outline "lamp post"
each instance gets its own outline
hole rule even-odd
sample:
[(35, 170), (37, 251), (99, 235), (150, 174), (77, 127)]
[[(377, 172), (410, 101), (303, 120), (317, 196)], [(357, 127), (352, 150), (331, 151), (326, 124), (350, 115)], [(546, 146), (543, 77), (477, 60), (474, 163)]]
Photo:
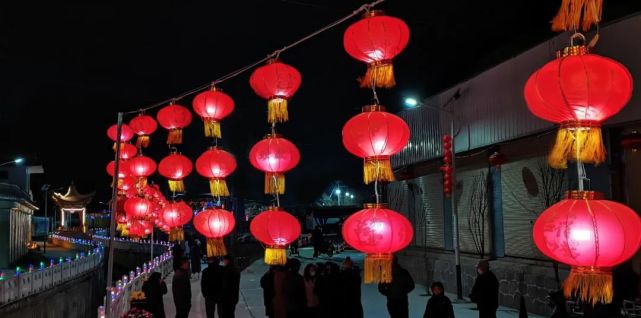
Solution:
[(45, 217), (47, 220), (47, 227), (46, 234), (43, 245), (43, 253), (47, 254), (46, 253), (46, 245), (48, 240), (48, 236), (50, 231), (50, 222), (48, 214), (48, 194), (50, 186), (49, 184), (44, 184), (41, 189), (43, 191), (44, 199), (44, 207)]
[(335, 194), (337, 195), (337, 205), (340, 206), (341, 204), (341, 192), (340, 188), (335, 190)]
[(2, 166), (14, 163), (14, 164), (18, 164), (23, 162), (24, 160), (23, 158), (19, 157), (13, 160), (2, 163), (0, 163), (0, 166)]

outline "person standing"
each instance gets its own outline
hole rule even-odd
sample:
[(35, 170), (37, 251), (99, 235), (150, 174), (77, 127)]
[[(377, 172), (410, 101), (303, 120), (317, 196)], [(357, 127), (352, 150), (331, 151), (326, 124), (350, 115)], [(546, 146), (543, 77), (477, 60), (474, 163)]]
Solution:
[(340, 275), (341, 291), (342, 295), (341, 299), (342, 303), (342, 307), (341, 316), (347, 318), (363, 318), (363, 309), (361, 301), (361, 282), (360, 269), (354, 266), (350, 257), (348, 257), (343, 261)]
[(260, 284), (263, 291), (263, 297), (265, 309), (265, 315), (270, 318), (274, 318), (274, 314), (273, 301), (275, 291), (274, 290), (274, 276), (275, 266), (270, 266), (269, 270), (261, 277)]
[(312, 232), (312, 242), (314, 250), (313, 256), (314, 258), (318, 257), (321, 252), (323, 244), (323, 234), (320, 226), (316, 226), (314, 230)]
[(479, 312), (479, 318), (496, 318), (496, 312), (498, 308), (498, 298), (499, 284), (497, 278), (489, 269), (489, 262), (486, 260), (482, 260), (477, 265), (477, 276), (470, 295), (470, 299), (477, 304)]
[(409, 310), (408, 293), (412, 291), (415, 287), (413, 279), (407, 270), (401, 267), (396, 256), (394, 254), (392, 264), (392, 283), (379, 283), (378, 288), (379, 292), (387, 297), (387, 308), (391, 318), (409, 318)]
[(175, 271), (172, 281), (172, 290), (174, 302), (176, 309), (176, 318), (188, 318), (191, 305), (191, 286), (189, 276), (189, 262), (187, 258), (182, 258), (179, 262), (179, 267)]
[(192, 246), (190, 250), (191, 270), (191, 272), (195, 274), (197, 280), (200, 278), (201, 268), (201, 262), (202, 256), (200, 247), (199, 247), (195, 241), (192, 241)]
[(444, 295), (444, 285), (440, 282), (434, 282), (431, 286), (432, 297), (428, 300), (424, 314), (422, 318), (455, 318), (452, 304), (449, 298)]
[(303, 277), (299, 273), (301, 263), (297, 258), (289, 258), (286, 265), (287, 268), (284, 285), (284, 290), (286, 309), (287, 310), (286, 317), (289, 318), (301, 318), (305, 317), (306, 299), (306, 291)]
[(164, 308), (163, 295), (167, 294), (168, 290), (165, 282), (161, 280), (161, 274), (158, 272), (153, 272), (150, 276), (148, 280), (143, 284), (142, 289), (146, 299), (147, 303), (147, 310), (152, 313), (154, 318), (165, 318), (165, 312)]
[(217, 258), (213, 257), (208, 257), (208, 266), (202, 271), (201, 288), (202, 294), (205, 299), (206, 318), (215, 318), (216, 307), (216, 303), (220, 301), (220, 297), (222, 293), (222, 285), (223, 267), (218, 264)]
[(319, 317), (319, 300), (316, 294), (315, 289), (317, 277), (317, 266), (313, 264), (307, 264), (304, 270), (303, 276), (305, 287), (306, 303), (305, 316), (311, 318), (315, 318)]
[(237, 268), (235, 267), (232, 256), (230, 254), (223, 256), (223, 266), (221, 291), (220, 300), (218, 304), (218, 314), (219, 318), (234, 318), (236, 306), (239, 300), (239, 294), (240, 274)]

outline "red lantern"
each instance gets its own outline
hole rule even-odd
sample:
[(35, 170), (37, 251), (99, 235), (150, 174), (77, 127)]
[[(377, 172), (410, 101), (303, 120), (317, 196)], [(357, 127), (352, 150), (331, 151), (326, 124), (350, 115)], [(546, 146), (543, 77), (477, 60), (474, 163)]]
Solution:
[(157, 120), (162, 127), (169, 130), (167, 142), (169, 144), (182, 144), (182, 129), (189, 125), (192, 119), (192, 116), (189, 110), (183, 106), (176, 104), (170, 104), (159, 111), (157, 115)]
[(158, 168), (159, 174), (168, 179), (169, 187), (170, 191), (175, 192), (184, 192), (185, 190), (183, 179), (191, 173), (193, 168), (191, 160), (185, 156), (177, 153), (172, 153), (160, 161)]
[(392, 59), (401, 52), (406, 46), (409, 40), (409, 29), (405, 22), (397, 18), (384, 15), (383, 11), (375, 10), (365, 14), (363, 19), (353, 24), (345, 31), (343, 41), (345, 49), (349, 55), (356, 59), (368, 64), (368, 69), (364, 77), (361, 81), (361, 87), (370, 88), (373, 84), (377, 87), (389, 88), (395, 86), (394, 72), (393, 70)]
[(279, 135), (267, 135), (264, 139), (255, 144), (250, 151), (250, 163), (257, 169), (265, 172), (265, 187), (264, 192), (267, 194), (284, 194), (285, 188), (285, 180), (284, 173), (294, 168), (300, 162), (300, 154), (296, 146), (288, 140), (283, 138)]
[(287, 107), (288, 101), (298, 89), (301, 83), (301, 75), (295, 68), (276, 59), (270, 59), (267, 64), (256, 69), (252, 74), (250, 78), (250, 84), (256, 94), (263, 98), (268, 100), (268, 123), (274, 123), (284, 122), (288, 121), (288, 112)]
[(207, 254), (209, 257), (216, 256), (223, 256), (227, 254), (227, 251), (224, 244), (223, 237), (229, 234), (233, 229), (235, 225), (235, 220), (232, 213), (223, 209), (207, 209), (197, 214), (194, 218), (193, 224), (197, 231), (199, 232), (207, 238)]
[[(118, 179), (122, 179), (128, 176), (129, 176), (130, 173), (128, 163), (129, 162), (121, 160), (119, 163)], [(113, 160), (107, 165), (106, 169), (108, 173), (111, 177), (113, 177), (115, 172), (115, 163)]]
[(558, 53), (558, 58), (548, 63), (531, 75), (526, 84), (524, 94), (529, 110), (537, 117), (560, 125), (555, 144), (548, 158), (549, 164), (555, 168), (567, 168), (567, 160), (579, 160), (585, 163), (599, 164), (605, 161), (605, 149), (601, 135), (601, 123), (621, 110), (627, 103), (631, 96), (633, 85), (632, 77), (626, 67), (614, 60), (594, 54), (590, 54), (585, 46), (571, 46)]
[(234, 109), (234, 102), (232, 98), (217, 88), (213, 87), (210, 91), (206, 91), (197, 95), (193, 101), (193, 110), (204, 120), (205, 134), (206, 137), (210, 137), (221, 138), (221, 134), (220, 121), (229, 115)]
[(250, 231), (256, 239), (266, 245), (266, 250), (264, 260), (266, 264), (273, 265), (284, 265), (286, 262), (286, 246), (296, 239), (301, 235), (301, 228), (297, 219), (293, 216), (277, 207), (273, 207), (268, 210), (260, 213), (250, 222)]
[(169, 241), (184, 241), (184, 234), (182, 226), (190, 221), (193, 213), (191, 207), (182, 201), (175, 202), (176, 201), (169, 203), (161, 210), (160, 215), (162, 220), (166, 225), (170, 227), (171, 231), (169, 237)]
[(213, 196), (229, 196), (230, 194), (225, 179), (228, 176), (236, 169), (237, 165), (234, 156), (230, 153), (216, 147), (211, 147), (198, 158), (196, 162), (196, 169), (199, 174), (204, 177), (209, 178), (210, 186), (210, 191)]
[[(128, 125), (123, 123), (121, 127), (121, 143), (123, 143), (127, 142), (132, 139), (133, 135), (133, 130)], [(117, 125), (113, 125), (108, 128), (107, 133), (108, 136), (112, 141), (117, 142)]]
[(129, 220), (144, 219), (148, 218), (151, 214), (153, 210), (153, 206), (152, 202), (144, 198), (137, 197), (133, 197), (127, 199), (124, 204), (124, 209)]
[(496, 168), (496, 169), (500, 169), (501, 165), (505, 164), (507, 161), (506, 156), (501, 153), (497, 151), (496, 151), (490, 155), (488, 159), (491, 166), (497, 167)]
[(146, 221), (140, 220), (135, 220), (130, 223), (128, 233), (130, 237), (135, 240), (140, 239), (138, 238), (144, 237), (150, 234), (153, 229), (152, 224)]
[(120, 154), (120, 159), (124, 159), (124, 160), (132, 158), (136, 156), (137, 152), (138, 152), (136, 147), (128, 143), (122, 143), (121, 146)]
[(443, 190), (446, 197), (450, 196), (452, 192), (452, 186), (453, 172), (454, 170), (452, 166), (454, 155), (452, 149), (452, 136), (448, 135), (444, 135), (442, 138), (443, 144), (442, 143), (443, 153), (443, 162), (446, 164), (439, 169), (443, 172)]
[(345, 220), (342, 229), (342, 233), (343, 237), (348, 244), (358, 250), (366, 253), (364, 277), (364, 283), (370, 283), (391, 282), (392, 278), (392, 265), (393, 253), (405, 248), (412, 241), (413, 235), (413, 229), (411, 223), (402, 215), (392, 210), (386, 208), (385, 204), (366, 204), (364, 209), (353, 214)]
[(132, 119), (129, 124), (132, 129), (136, 135), (138, 135), (136, 142), (136, 147), (148, 147), (150, 140), (150, 136), (157, 128), (157, 124), (155, 120), (150, 116), (142, 113)]
[(344, 126), (342, 131), (344, 147), (351, 153), (359, 157), (364, 158), (364, 182), (367, 184), (374, 181), (395, 181), (390, 161), (390, 156), (399, 152), (406, 146), (409, 140), (410, 133), (408, 125), (399, 117), (395, 115), (384, 111), (384, 107), (377, 105), (363, 107), (363, 112), (351, 118)]
[(141, 155), (139, 155), (129, 160), (129, 168), (132, 175), (137, 178), (138, 182), (138, 187), (143, 189), (147, 182), (147, 177), (151, 175), (155, 172), (156, 168), (156, 163), (151, 158)]
[(612, 299), (612, 285), (611, 268), (627, 260), (635, 254), (641, 243), (641, 219), (633, 210), (622, 204), (602, 199), (604, 195), (593, 191), (571, 191), (567, 198), (551, 206), (540, 215), (533, 227), (533, 239), (540, 251), (547, 256), (558, 261), (572, 266), (571, 272), (564, 284), (565, 297), (578, 296), (584, 302), (610, 303)]

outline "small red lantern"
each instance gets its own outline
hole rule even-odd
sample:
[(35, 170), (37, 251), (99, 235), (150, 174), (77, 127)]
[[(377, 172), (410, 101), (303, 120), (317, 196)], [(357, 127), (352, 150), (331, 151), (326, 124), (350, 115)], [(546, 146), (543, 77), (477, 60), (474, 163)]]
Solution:
[(147, 221), (141, 220), (133, 220), (135, 221), (131, 221), (130, 225), (128, 227), (128, 235), (133, 238), (132, 239), (136, 240), (140, 238), (145, 237), (150, 234), (153, 229), (153, 227), (151, 223)]
[(144, 198), (136, 197), (132, 197), (134, 198), (129, 198), (125, 201), (124, 205), (124, 209), (129, 220), (145, 219), (149, 217), (153, 210), (153, 206), (152, 202)]
[(182, 226), (190, 221), (193, 213), (191, 207), (182, 201), (174, 202), (176, 201), (168, 203), (161, 211), (160, 214), (162, 220), (166, 225), (170, 227), (171, 231), (169, 237), (169, 241), (184, 241), (184, 234)]
[(138, 179), (138, 188), (144, 188), (147, 183), (147, 177), (151, 175), (155, 172), (157, 166), (155, 162), (151, 158), (141, 155), (139, 155), (129, 160), (129, 168), (132, 175)]
[(446, 197), (450, 196), (452, 192), (453, 174), (454, 170), (452, 164), (454, 159), (454, 155), (452, 149), (452, 136), (448, 135), (444, 135), (442, 138), (443, 144), (442, 143), (443, 151), (443, 159), (444, 165), (440, 169), (443, 173), (443, 190)]
[(228, 176), (236, 169), (237, 165), (235, 158), (232, 154), (216, 147), (211, 147), (201, 155), (196, 161), (196, 169), (199, 174), (204, 177), (209, 178), (210, 186), (210, 191), (213, 196), (229, 196), (230, 194), (225, 179)]
[[(130, 175), (130, 173), (127, 161), (121, 160), (119, 163), (118, 179), (122, 179)], [(109, 162), (106, 168), (107, 173), (112, 177), (114, 176), (115, 172), (115, 162), (112, 160), (113, 161)]]
[(345, 220), (342, 229), (342, 236), (348, 244), (358, 250), (366, 253), (364, 279), (364, 283), (387, 283), (392, 281), (392, 266), (393, 254), (409, 245), (413, 237), (413, 228), (410, 222), (402, 215), (388, 208), (383, 204), (366, 204), (364, 209), (353, 214)]
[(265, 172), (265, 185), (264, 192), (267, 194), (284, 194), (285, 188), (285, 180), (284, 173), (294, 168), (300, 162), (300, 154), (296, 146), (288, 140), (283, 138), (279, 135), (267, 135), (264, 139), (255, 144), (250, 151), (250, 163), (257, 169)]
[(189, 175), (192, 171), (193, 167), (191, 160), (185, 156), (178, 153), (172, 153), (160, 161), (158, 168), (159, 174), (168, 179), (169, 187), (170, 191), (175, 192), (184, 192), (185, 190), (183, 179)]
[(128, 143), (122, 143), (121, 146), (120, 154), (120, 159), (124, 159), (124, 160), (133, 158), (137, 154), (138, 150), (136, 147)]
[(137, 136), (136, 145), (138, 147), (148, 147), (150, 140), (150, 136), (157, 128), (157, 122), (151, 116), (141, 113), (132, 119), (129, 124), (132, 129)]
[(207, 238), (207, 254), (209, 257), (216, 256), (223, 256), (227, 254), (227, 251), (224, 244), (223, 237), (231, 233), (235, 225), (235, 220), (232, 213), (223, 209), (206, 209), (199, 213), (194, 217), (193, 224), (197, 231), (199, 232)]
[(557, 58), (532, 74), (525, 85), (524, 94), (529, 110), (537, 117), (560, 125), (555, 144), (548, 158), (549, 165), (555, 168), (567, 168), (567, 160), (578, 160), (585, 163), (599, 164), (605, 161), (606, 152), (601, 135), (601, 123), (621, 110), (628, 102), (632, 95), (633, 81), (631, 75), (626, 67), (614, 60), (595, 54), (590, 54), (585, 46), (571, 46), (557, 53)]
[(409, 29), (405, 22), (395, 17), (385, 16), (383, 11), (377, 10), (366, 12), (364, 18), (348, 27), (344, 34), (344, 47), (348, 54), (354, 58), (368, 64), (368, 69), (364, 77), (361, 81), (361, 87), (369, 88), (373, 86), (387, 88), (395, 86), (395, 82), (392, 61), (394, 57), (403, 51), (409, 40)]
[(182, 129), (189, 125), (192, 119), (192, 116), (189, 110), (183, 106), (173, 103), (159, 110), (157, 116), (157, 120), (162, 127), (169, 130), (167, 142), (170, 145), (182, 143)]
[[(121, 127), (121, 143), (123, 143), (127, 142), (132, 139), (133, 135), (133, 130), (128, 125), (123, 123)], [(108, 136), (112, 141), (117, 142), (117, 125), (113, 125), (108, 128), (107, 133)]]
[(232, 98), (214, 86), (210, 91), (206, 91), (197, 95), (193, 101), (193, 110), (204, 120), (205, 136), (207, 137), (222, 138), (220, 121), (229, 115), (234, 109), (234, 102)]
[(496, 167), (496, 169), (500, 169), (501, 165), (505, 164), (507, 161), (506, 156), (501, 153), (497, 151), (496, 151), (490, 155), (488, 159), (490, 165)]
[(533, 238), (536, 245), (544, 255), (573, 267), (564, 284), (565, 297), (577, 296), (584, 302), (600, 302), (606, 304), (611, 302), (613, 293), (612, 285), (611, 268), (627, 260), (635, 254), (641, 243), (641, 220), (635, 211), (622, 204), (603, 199), (603, 194), (592, 191), (571, 191), (565, 199), (551, 206), (539, 216), (533, 227)]
[(284, 122), (288, 121), (288, 112), (287, 107), (288, 101), (300, 87), (301, 81), (301, 75), (295, 68), (276, 59), (270, 59), (267, 64), (256, 69), (252, 74), (250, 78), (250, 84), (256, 94), (263, 98), (268, 100), (268, 123), (274, 123)]
[(277, 207), (273, 207), (268, 210), (260, 213), (250, 222), (250, 231), (256, 239), (266, 245), (266, 248), (264, 260), (267, 265), (283, 265), (287, 262), (286, 253), (286, 246), (296, 239), (301, 235), (301, 228), (297, 219), (293, 216)]
[(359, 157), (364, 158), (364, 182), (368, 184), (374, 181), (393, 181), (395, 180), (390, 161), (390, 156), (399, 152), (407, 145), (410, 135), (409, 127), (401, 118), (395, 115), (384, 111), (384, 107), (379, 105), (363, 106), (363, 112), (351, 118), (344, 126), (342, 131), (344, 147), (351, 153)]

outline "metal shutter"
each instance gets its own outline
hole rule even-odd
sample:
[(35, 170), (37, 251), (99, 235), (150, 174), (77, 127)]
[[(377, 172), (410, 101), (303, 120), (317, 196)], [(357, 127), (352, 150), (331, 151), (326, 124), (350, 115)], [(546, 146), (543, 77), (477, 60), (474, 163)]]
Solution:
[[(478, 255), (478, 253), (474, 243), (472, 231), (468, 222), (471, 212), (471, 201), (472, 193), (477, 190), (474, 179), (482, 173), (487, 174), (489, 169), (485, 168), (475, 169), (456, 172), (456, 198), (458, 215), (459, 245), (461, 251)], [(489, 206), (490, 202), (488, 197), (488, 208), (484, 222), (484, 255), (488, 256), (491, 251), (491, 236), (489, 219)]]

